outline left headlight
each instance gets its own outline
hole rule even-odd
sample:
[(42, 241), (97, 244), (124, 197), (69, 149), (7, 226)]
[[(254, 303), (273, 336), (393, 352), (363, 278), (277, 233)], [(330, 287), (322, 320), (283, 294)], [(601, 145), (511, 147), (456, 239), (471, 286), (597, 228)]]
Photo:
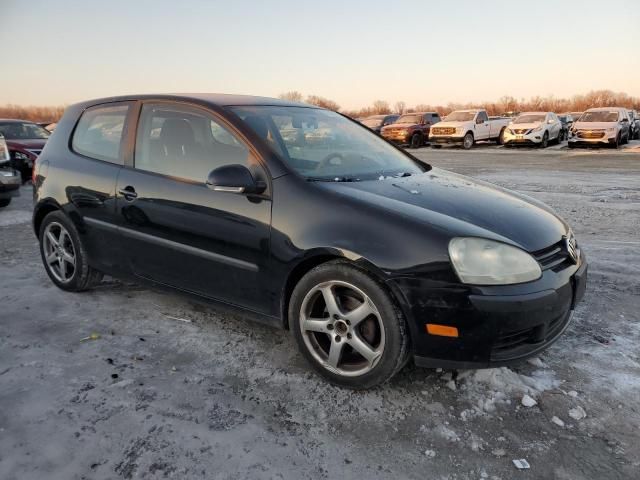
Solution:
[(502, 243), (486, 239), (471, 237), (462, 237), (452, 239), (449, 244), (449, 254), (455, 270), (463, 283), (479, 285), (501, 285), (521, 283), (539, 279), (542, 273), (539, 263), (528, 253), (518, 248)]

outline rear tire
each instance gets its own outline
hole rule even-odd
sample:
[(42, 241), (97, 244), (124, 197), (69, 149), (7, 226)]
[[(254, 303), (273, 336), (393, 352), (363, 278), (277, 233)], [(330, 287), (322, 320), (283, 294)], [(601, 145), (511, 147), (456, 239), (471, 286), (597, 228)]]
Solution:
[(5, 199), (0, 199), (0, 208), (6, 207), (10, 204), (12, 199), (11, 198), (7, 198)]
[(77, 231), (73, 223), (61, 211), (55, 211), (46, 215), (41, 224), (39, 232), (40, 249), (41, 257), (47, 273), (54, 284), (63, 290), (77, 292), (86, 290), (99, 283), (104, 276), (101, 272), (89, 266), (88, 261), (88, 256)]
[(464, 136), (463, 143), (463, 147), (466, 151), (467, 150), (472, 148), (474, 144), (474, 138), (473, 133), (469, 132)]
[(289, 304), (288, 318), (290, 328), (302, 354), (314, 369), (331, 383), (353, 389), (366, 389), (382, 384), (394, 376), (406, 363), (409, 357), (409, 334), (403, 315), (384, 286), (368, 273), (355, 267), (347, 262), (338, 260), (325, 263), (309, 271), (294, 288)]

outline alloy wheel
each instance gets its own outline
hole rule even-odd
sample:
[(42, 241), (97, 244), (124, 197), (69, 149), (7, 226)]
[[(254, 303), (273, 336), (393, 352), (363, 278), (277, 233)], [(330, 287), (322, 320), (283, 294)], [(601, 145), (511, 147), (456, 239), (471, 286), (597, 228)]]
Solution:
[(62, 283), (67, 283), (71, 281), (76, 271), (76, 252), (69, 232), (59, 222), (51, 222), (45, 228), (43, 240), (44, 255), (48, 269), (55, 278)]
[(466, 134), (463, 140), (463, 145), (464, 149), (470, 149), (473, 145), (473, 136), (470, 134)]
[(380, 313), (370, 297), (354, 285), (341, 281), (329, 281), (318, 284), (309, 291), (303, 300), (299, 317), (301, 331), (305, 345), (310, 353), (325, 369), (343, 376), (358, 376), (368, 373), (376, 366), (382, 355), (385, 345), (385, 332)]

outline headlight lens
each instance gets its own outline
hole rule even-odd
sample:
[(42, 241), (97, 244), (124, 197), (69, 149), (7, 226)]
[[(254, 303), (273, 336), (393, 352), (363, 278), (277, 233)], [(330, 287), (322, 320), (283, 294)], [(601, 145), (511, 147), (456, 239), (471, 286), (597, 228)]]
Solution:
[(538, 279), (542, 274), (540, 266), (536, 260), (526, 252), (518, 248), (502, 243), (486, 239), (461, 237), (452, 239), (449, 244), (449, 255), (456, 272), (463, 283), (479, 285), (501, 285), (527, 282)]
[(539, 132), (543, 130), (543, 127), (541, 126), (539, 126), (535, 128), (534, 127), (533, 132)]

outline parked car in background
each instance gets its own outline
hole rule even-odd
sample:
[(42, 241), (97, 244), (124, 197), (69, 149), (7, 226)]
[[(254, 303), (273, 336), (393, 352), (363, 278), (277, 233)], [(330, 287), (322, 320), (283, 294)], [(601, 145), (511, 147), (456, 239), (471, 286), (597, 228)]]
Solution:
[(566, 140), (568, 138), (569, 132), (574, 122), (574, 119), (572, 115), (567, 113), (557, 115), (559, 119), (562, 124), (563, 130), (563, 140)]
[[(412, 357), (418, 366), (457, 368), (484, 368), (506, 364), (539, 354), (562, 335), (585, 291), (588, 264), (568, 224), (540, 201), (428, 165), (390, 144), (363, 126), (332, 111), (277, 99), (228, 95), (199, 94), (107, 98), (70, 106), (36, 166), (33, 223), (45, 272), (59, 289), (78, 292), (90, 288), (105, 274), (172, 289), (238, 308), (246, 316), (290, 331), (308, 363), (330, 382), (352, 388), (369, 388), (391, 379)], [(331, 131), (324, 149), (289, 144), (280, 134), (280, 128), (300, 128), (304, 122)]]
[(579, 146), (611, 146), (617, 148), (624, 143), (628, 143), (631, 133), (630, 122), (628, 113), (625, 108), (613, 107), (590, 108), (580, 116), (579, 120), (575, 122), (570, 132), (568, 147), (573, 148)]
[(469, 110), (460, 110), (452, 112), (441, 122), (435, 127), (431, 129), (429, 139), (432, 147), (437, 148), (444, 144), (454, 144), (461, 145), (466, 149), (471, 148), (476, 141), (487, 140), (491, 140), (501, 144), (504, 131), (511, 119), (500, 117), (491, 121), (485, 109), (471, 109)]
[(546, 148), (551, 141), (559, 142), (563, 140), (564, 130), (561, 122), (555, 113), (551, 112), (526, 112), (521, 114), (510, 123), (503, 135), (503, 142), (506, 147), (517, 145), (535, 145)]
[(361, 123), (380, 135), (382, 127), (392, 124), (398, 119), (400, 115), (394, 114), (388, 114), (386, 115), (374, 115), (360, 120), (360, 124)]
[(35, 123), (27, 121), (11, 119), (0, 119), (0, 132), (5, 138), (11, 158), (12, 166), (21, 173), (22, 181), (26, 182), (31, 179), (33, 166), (41, 152), (45, 144), (51, 133), (42, 127)]
[(629, 117), (630, 127), (630, 140), (636, 139), (640, 139), (640, 119), (638, 119), (637, 114), (634, 110), (626, 109)]
[(436, 112), (418, 112), (404, 114), (397, 119), (393, 124), (381, 128), (381, 134), (385, 139), (398, 144), (408, 144), (412, 148), (417, 148), (423, 146), (428, 139), (431, 126), (441, 121), (439, 114)]
[(21, 178), (20, 173), (13, 168), (11, 164), (11, 160), (7, 144), (5, 139), (0, 133), (0, 208), (5, 207), (9, 205), (13, 197), (19, 196), (19, 190), (21, 183)]
[(571, 115), (574, 121), (574, 123), (577, 122), (580, 117), (584, 112), (568, 112), (569, 115)]

